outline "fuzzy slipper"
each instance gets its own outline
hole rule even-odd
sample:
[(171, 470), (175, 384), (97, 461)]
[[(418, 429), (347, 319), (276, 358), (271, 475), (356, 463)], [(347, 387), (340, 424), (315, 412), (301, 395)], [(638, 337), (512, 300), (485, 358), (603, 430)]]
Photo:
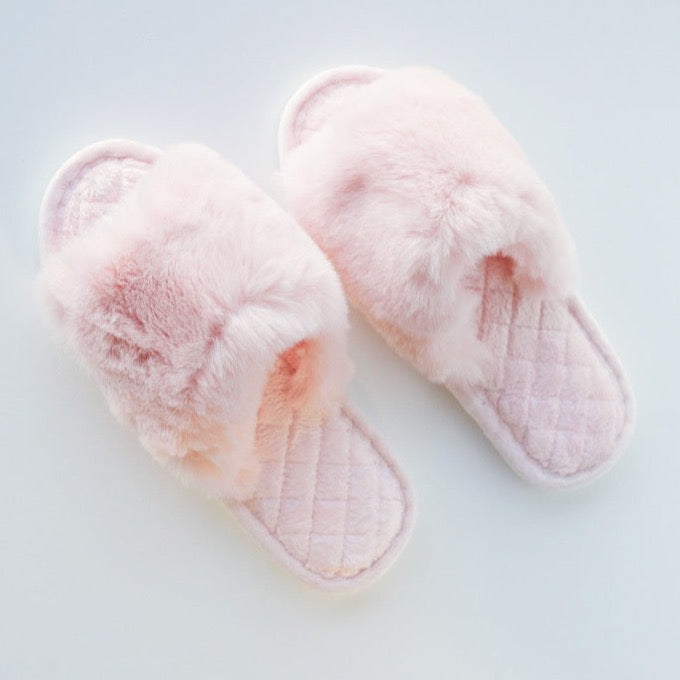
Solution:
[(56, 327), (100, 385), (115, 416), (132, 426), (150, 453), (183, 480), (225, 501), (258, 540), (300, 578), (324, 589), (346, 589), (375, 579), (391, 564), (405, 543), (414, 516), (410, 489), (398, 466), (358, 417), (341, 401), (350, 367), (345, 348), (346, 308), (341, 286), (329, 262), (296, 222), (236, 169), (207, 148), (185, 144), (164, 152), (138, 143), (117, 140), (96, 144), (79, 152), (60, 169), (47, 189), (42, 208), (40, 290)]
[(519, 475), (544, 486), (574, 486), (593, 480), (611, 467), (629, 439), (634, 421), (633, 394), (611, 347), (573, 292), (574, 246), (559, 217), (553, 197), (535, 173), (520, 147), (479, 98), (441, 74), (429, 69), (383, 70), (365, 67), (347, 67), (324, 72), (304, 85), (288, 102), (280, 124), (279, 141), (282, 183), (290, 209), (336, 266), (349, 297), (393, 347), (433, 381), (447, 386)]

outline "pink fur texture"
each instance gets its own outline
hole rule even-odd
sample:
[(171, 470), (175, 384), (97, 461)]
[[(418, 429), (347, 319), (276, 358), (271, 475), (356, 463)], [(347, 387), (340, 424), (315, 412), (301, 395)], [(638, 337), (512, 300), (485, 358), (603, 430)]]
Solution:
[(576, 486), (596, 479), (612, 466), (630, 438), (634, 421), (634, 402), (630, 386), (612, 349), (573, 291), (575, 260), (573, 243), (560, 218), (553, 198), (530, 165), (521, 148), (480, 99), (459, 84), (430, 69), (383, 70), (359, 65), (329, 70), (307, 81), (289, 101), (280, 122), (279, 139), (282, 184), (290, 209), (335, 264), (350, 299), (394, 348), (433, 381), (446, 385), (478, 423), (508, 463), (529, 482), (552, 487)]
[(337, 275), (313, 242), (284, 211), (233, 167), (207, 148), (185, 144), (160, 155), (123, 202), (81, 234), (45, 255), (39, 286), (57, 327), (102, 387), (116, 416), (133, 425), (147, 449), (176, 473), (210, 493), (233, 498), (250, 498), (256, 483), (260, 464), (253, 452), (257, 416), (267, 381), (277, 381), (278, 397), (285, 405), (315, 411), (336, 408), (350, 370), (345, 350), (346, 306)]
[(346, 307), (338, 281), (326, 258), (297, 224), (230, 165), (203, 147), (181, 146), (165, 154), (153, 147), (126, 140), (109, 140), (84, 148), (63, 165), (47, 188), (41, 212), (42, 293), (58, 328), (98, 380), (116, 414), (134, 426), (148, 449), (180, 475), (219, 497), (263, 547), (299, 578), (324, 590), (348, 590), (374, 581), (391, 565), (405, 545), (413, 523), (414, 505), (410, 485), (384, 446), (345, 402), (339, 402), (349, 368), (345, 347)]
[[(502, 254), (513, 258), (515, 279), (528, 289), (567, 291), (573, 280), (574, 250), (570, 237), (562, 225), (553, 198), (529, 164), (520, 147), (477, 96), (432, 69), (408, 69), (385, 73), (362, 87), (344, 88), (342, 106), (336, 104), (316, 133), (283, 157), (282, 174), (288, 205), (338, 267), (352, 300), (434, 381), (477, 380), (486, 355), (472, 324), (477, 300), (465, 287), (465, 278), (487, 256)], [(458, 348), (454, 357), (447, 348)]]

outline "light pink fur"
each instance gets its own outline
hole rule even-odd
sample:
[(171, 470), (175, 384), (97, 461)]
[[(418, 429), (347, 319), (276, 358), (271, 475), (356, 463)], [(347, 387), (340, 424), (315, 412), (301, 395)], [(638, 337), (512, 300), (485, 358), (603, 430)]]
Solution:
[(444, 384), (478, 423), (508, 463), (523, 477), (536, 484), (554, 487), (576, 486), (596, 479), (612, 466), (629, 440), (635, 420), (634, 399), (621, 365), (602, 333), (573, 292), (574, 246), (560, 219), (551, 194), (536, 175), (517, 143), (478, 97), (446, 77), (429, 69), (382, 70), (361, 65), (328, 70), (307, 81), (290, 99), (282, 115), (279, 133), (282, 184), (292, 211), (335, 264), (350, 299), (394, 348), (432, 380)]
[(41, 211), (40, 245), (45, 270), (39, 282), (56, 323), (99, 381), (114, 410), (134, 425), (151, 451), (182, 476), (219, 495), (262, 546), (301, 579), (325, 590), (350, 590), (374, 581), (391, 565), (405, 545), (413, 523), (414, 503), (409, 483), (383, 445), (346, 403), (337, 404), (349, 368), (344, 346), (345, 306), (336, 277), (322, 254), (298, 226), (237, 171), (203, 148), (181, 147), (164, 156), (157, 148), (126, 140), (108, 140), (80, 150), (56, 173), (46, 192)]
[(134, 426), (145, 446), (171, 469), (209, 493), (235, 498), (249, 498), (256, 484), (259, 462), (252, 454), (257, 416), (267, 381), (276, 380), (285, 407), (334, 408), (341, 397), (350, 367), (345, 351), (346, 307), (338, 279), (328, 261), (289, 216), (231, 165), (204, 147), (184, 145), (163, 153), (122, 204), (87, 231), (46, 256), (39, 284), (56, 325), (100, 383), (116, 416)]
[(484, 257), (501, 253), (514, 259), (516, 280), (529, 289), (550, 289), (563, 294), (573, 284), (574, 246), (560, 219), (553, 199), (530, 165), (520, 147), (477, 96), (432, 69), (407, 69), (386, 73), (369, 84), (343, 90), (344, 99), (315, 134), (284, 156), (282, 170), (284, 189), (292, 211), (338, 267), (351, 297), (433, 381), (477, 380), (486, 355), (475, 334), (474, 314), (477, 301), (463, 283)]

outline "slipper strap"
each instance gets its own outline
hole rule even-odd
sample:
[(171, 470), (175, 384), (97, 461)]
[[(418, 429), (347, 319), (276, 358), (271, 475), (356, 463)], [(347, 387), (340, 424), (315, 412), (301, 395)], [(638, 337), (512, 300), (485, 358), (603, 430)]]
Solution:
[[(236, 169), (204, 146), (178, 146), (159, 157), (114, 210), (46, 256), (40, 279), (41, 291), (57, 327), (101, 386), (116, 416), (132, 425), (146, 448), (183, 478), (212, 493), (233, 498), (246, 498), (256, 483), (259, 466), (252, 453), (259, 408), (267, 390), (270, 418), (275, 417), (277, 404), (294, 402), (310, 412), (334, 407), (342, 393), (349, 370), (345, 347), (346, 307), (339, 280), (326, 258), (297, 223)], [(79, 192), (87, 200), (88, 190)]]
[[(478, 97), (438, 72), (425, 69), (389, 70), (362, 86), (343, 89), (343, 101), (328, 100), (327, 118), (316, 112), (314, 134), (283, 156), (282, 179), (289, 207), (342, 274), (349, 297), (391, 339), (397, 350), (409, 356), (433, 380), (441, 382), (476, 373), (476, 325), (472, 320), (478, 295), (470, 292), (471, 282), (487, 257), (505, 256), (517, 285), (534, 291), (565, 294), (574, 286), (575, 248), (560, 218), (553, 197), (532, 168), (518, 144)], [(445, 363), (437, 360), (444, 347)]]

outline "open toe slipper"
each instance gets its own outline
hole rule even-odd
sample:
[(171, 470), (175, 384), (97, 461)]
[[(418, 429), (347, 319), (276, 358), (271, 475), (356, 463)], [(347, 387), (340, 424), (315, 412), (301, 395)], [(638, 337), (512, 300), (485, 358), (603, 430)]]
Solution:
[(611, 467), (630, 438), (634, 420), (634, 402), (627, 378), (607, 341), (574, 292), (574, 245), (558, 214), (554, 199), (531, 166), (519, 145), (478, 97), (440, 73), (429, 69), (384, 70), (360, 66), (339, 68), (322, 73), (303, 86), (286, 105), (279, 129), (280, 176), (288, 207), (335, 265), (351, 303), (361, 310), (392, 347), (430, 379), (447, 387), (476, 421), (510, 466), (530, 482), (551, 487), (575, 486), (595, 479)]
[(391, 564), (406, 541), (414, 514), (410, 486), (382, 445), (342, 400), (350, 369), (345, 346), (347, 313), (341, 285), (328, 260), (294, 220), (230, 164), (202, 145), (180, 145), (165, 152), (139, 143), (115, 140), (89, 146), (70, 159), (53, 178), (43, 201), (40, 230), (42, 266), (38, 285), (52, 321), (100, 386), (115, 416), (133, 427), (147, 450), (178, 477), (228, 504), (256, 539), (299, 577), (323, 589), (351, 588), (375, 579)]

